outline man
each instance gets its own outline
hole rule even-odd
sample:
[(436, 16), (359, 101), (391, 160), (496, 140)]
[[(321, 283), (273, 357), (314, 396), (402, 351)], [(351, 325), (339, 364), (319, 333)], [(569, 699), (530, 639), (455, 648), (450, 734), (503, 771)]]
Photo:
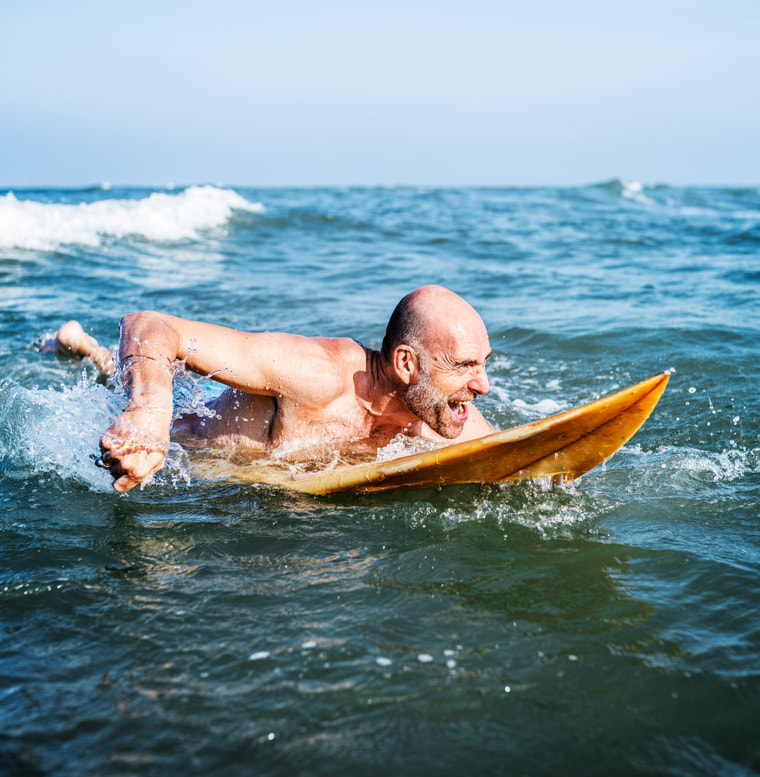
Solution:
[[(485, 366), (491, 352), (486, 327), (477, 312), (461, 297), (442, 286), (424, 286), (403, 298), (390, 318), (381, 351), (373, 351), (348, 338), (314, 338), (282, 333), (248, 333), (152, 312), (133, 313), (122, 319), (119, 352), (120, 373), (130, 404), (111, 424), (101, 439), (101, 465), (111, 470), (116, 491), (126, 491), (149, 479), (163, 466), (170, 439), (202, 439), (213, 445), (243, 446), (260, 450), (317, 442), (337, 444), (365, 440), (383, 446), (399, 433), (440, 442), (474, 439), (494, 430), (470, 402), (489, 390)], [(229, 386), (211, 405), (212, 417), (184, 416), (172, 425), (172, 368), (178, 359), (192, 370)], [(102, 369), (107, 352), (73, 322), (68, 322), (46, 348), (91, 357)]]

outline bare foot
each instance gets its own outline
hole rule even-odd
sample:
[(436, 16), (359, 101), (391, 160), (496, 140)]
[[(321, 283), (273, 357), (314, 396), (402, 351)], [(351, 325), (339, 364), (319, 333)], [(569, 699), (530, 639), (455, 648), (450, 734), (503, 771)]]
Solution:
[(113, 355), (109, 349), (100, 345), (94, 337), (86, 334), (80, 324), (73, 320), (64, 324), (53, 337), (39, 348), (43, 352), (67, 354), (81, 358), (90, 358), (104, 375), (110, 376), (114, 373)]
[(63, 325), (53, 337), (41, 346), (40, 352), (62, 353), (82, 357), (88, 356), (91, 350), (95, 349), (98, 345), (94, 338), (87, 336), (80, 324), (76, 321), (72, 320)]

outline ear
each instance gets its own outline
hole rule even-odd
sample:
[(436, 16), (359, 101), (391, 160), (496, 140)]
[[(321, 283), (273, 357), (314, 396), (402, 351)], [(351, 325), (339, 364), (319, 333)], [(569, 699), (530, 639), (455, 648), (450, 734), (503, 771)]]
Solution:
[(401, 382), (405, 385), (411, 385), (416, 382), (419, 372), (419, 361), (417, 355), (411, 346), (402, 344), (395, 348), (392, 355), (392, 364), (394, 371)]

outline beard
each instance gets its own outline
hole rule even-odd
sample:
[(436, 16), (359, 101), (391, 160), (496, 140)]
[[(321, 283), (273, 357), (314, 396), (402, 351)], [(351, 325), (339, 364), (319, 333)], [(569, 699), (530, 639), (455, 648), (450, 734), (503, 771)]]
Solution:
[(448, 439), (453, 439), (459, 436), (463, 430), (467, 415), (461, 420), (456, 418), (451, 406), (470, 401), (474, 398), (470, 392), (461, 392), (457, 395), (448, 396), (434, 386), (429, 370), (421, 366), (418, 381), (408, 387), (402, 399), (407, 408), (438, 434)]

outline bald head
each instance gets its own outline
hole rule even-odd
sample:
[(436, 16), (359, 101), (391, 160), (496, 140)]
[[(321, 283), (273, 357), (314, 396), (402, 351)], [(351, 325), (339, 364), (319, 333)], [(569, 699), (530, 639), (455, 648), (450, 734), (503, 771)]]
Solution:
[(485, 327), (477, 311), (459, 295), (444, 287), (435, 285), (428, 285), (417, 289), (404, 297), (398, 304), (390, 317), (382, 347), (383, 356), (388, 360), (399, 345), (408, 345), (418, 352), (424, 352), (431, 348), (432, 344), (441, 340), (455, 338), (466, 333), (485, 332)]
[[(391, 380), (392, 389), (409, 411), (434, 432), (447, 439), (454, 439), (461, 434), (474, 411), (469, 409), (470, 401), (490, 390), (485, 367), (491, 351), (486, 328), (478, 313), (460, 296), (442, 286), (425, 286), (410, 293), (400, 301), (390, 318), (382, 348), (381, 359)], [(481, 428), (487, 426), (481, 417)]]

